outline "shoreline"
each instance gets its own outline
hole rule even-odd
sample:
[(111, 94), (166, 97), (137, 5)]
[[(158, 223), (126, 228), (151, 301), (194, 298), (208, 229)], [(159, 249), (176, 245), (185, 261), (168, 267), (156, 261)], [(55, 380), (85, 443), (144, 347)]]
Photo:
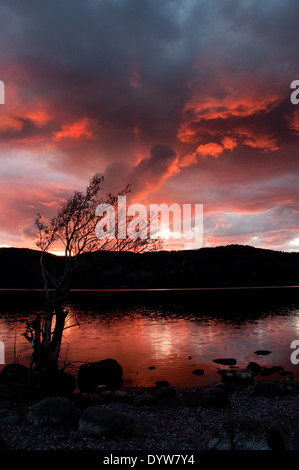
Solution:
[[(0, 400), (0, 441), (4, 450), (16, 452), (21, 451), (91, 451), (166, 451), (172, 449), (187, 451), (221, 450), (221, 445), (225, 445), (225, 426), (234, 424), (241, 427), (245, 424), (247, 428), (240, 446), (249, 445), (249, 450), (259, 450), (259, 441), (261, 447), (268, 445), (275, 450), (299, 450), (299, 378), (282, 378), (275, 380), (264, 380), (260, 382), (271, 384), (260, 393), (256, 393), (257, 382), (248, 385), (231, 387), (222, 383), (212, 384), (208, 386), (176, 389), (166, 384), (154, 387), (141, 387), (130, 389), (109, 390), (105, 389), (100, 393), (73, 394), (65, 399), (72, 401), (81, 417), (87, 408), (98, 409), (102, 413), (125, 416), (134, 423), (133, 429), (123, 435), (116, 433), (102, 433), (94, 434), (75, 425), (41, 425), (28, 421), (28, 413), (40, 400), (29, 400), (17, 403), (17, 400)], [(202, 402), (203, 390), (216, 392), (216, 401)], [(279, 433), (279, 438), (272, 444), (267, 437), (260, 434), (260, 429), (265, 429), (265, 433)]]

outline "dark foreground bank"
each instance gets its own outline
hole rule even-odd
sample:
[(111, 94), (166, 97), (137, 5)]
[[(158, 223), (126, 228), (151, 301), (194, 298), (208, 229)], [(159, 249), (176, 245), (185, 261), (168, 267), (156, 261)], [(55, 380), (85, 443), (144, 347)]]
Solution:
[(85, 451), (158, 451), (163, 452), (172, 451), (243, 450), (299, 450), (299, 378), (283, 378), (275, 381), (261, 381), (249, 385), (235, 386), (219, 383), (208, 387), (176, 390), (167, 383), (159, 383), (154, 387), (131, 390), (103, 390), (98, 393), (75, 393), (68, 397), (46, 397), (41, 400), (19, 400), (17, 396), (5, 398), (3, 394), (0, 403), (0, 439), (1, 449), (8, 451), (40, 450), (57, 451), (76, 450)]

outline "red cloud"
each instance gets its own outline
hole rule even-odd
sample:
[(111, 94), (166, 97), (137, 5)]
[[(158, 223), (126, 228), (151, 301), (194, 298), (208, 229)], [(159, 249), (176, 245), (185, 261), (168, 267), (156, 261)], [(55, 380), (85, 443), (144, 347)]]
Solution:
[(96, 138), (90, 128), (90, 124), (88, 118), (84, 118), (72, 124), (67, 124), (63, 125), (61, 131), (53, 132), (53, 140), (57, 142), (63, 139), (84, 140), (92, 140)]

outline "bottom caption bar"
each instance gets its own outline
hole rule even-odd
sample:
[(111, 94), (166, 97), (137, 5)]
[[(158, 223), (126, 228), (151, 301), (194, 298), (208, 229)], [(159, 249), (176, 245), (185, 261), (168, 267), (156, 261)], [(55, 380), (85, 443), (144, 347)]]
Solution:
[[(75, 464), (75, 468), (79, 468), (94, 469), (121, 468), (133, 469), (162, 467), (197, 468), (208, 461), (210, 466), (227, 463), (241, 464), (245, 461), (254, 464), (258, 458), (260, 465), (264, 461), (268, 466), (271, 461), (277, 458), (277, 453), (274, 451), (187, 451), (156, 451), (94, 451), (0, 451), (0, 458), (2, 461), (8, 459), (11, 464), (21, 463), (28, 459), (32, 462), (31, 469), (40, 468), (40, 462), (46, 462), (48, 466), (55, 465), (63, 466), (66, 463), (69, 469), (71, 465)], [(287, 458), (298, 462), (299, 455), (299, 451), (284, 451), (279, 454), (287, 454)], [(35, 467), (36, 462), (39, 466)]]

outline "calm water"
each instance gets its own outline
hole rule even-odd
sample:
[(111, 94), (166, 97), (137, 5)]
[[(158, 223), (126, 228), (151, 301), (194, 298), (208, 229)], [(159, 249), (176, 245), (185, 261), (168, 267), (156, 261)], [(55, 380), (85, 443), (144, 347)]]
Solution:
[[(116, 359), (123, 366), (125, 385), (152, 385), (158, 380), (164, 379), (176, 386), (192, 386), (221, 379), (216, 370), (223, 368), (212, 361), (217, 358), (234, 357), (240, 368), (245, 367), (251, 360), (266, 366), (279, 365), (299, 376), (299, 366), (292, 365), (290, 359), (292, 341), (299, 338), (299, 296), (297, 291), (252, 289), (247, 291), (190, 291), (102, 292), (73, 293), (68, 306), (70, 314), (66, 326), (77, 325), (65, 330), (60, 363), (73, 362), (68, 371), (75, 374), (80, 362), (95, 361), (109, 357)], [(21, 363), (30, 363), (31, 347), (23, 336), (27, 319), (34, 318), (34, 312), (42, 307), (41, 293), (0, 292), (0, 339), (5, 343), (5, 362), (11, 362), (15, 358)], [(257, 356), (254, 351), (264, 348), (273, 352), (267, 356)], [(204, 369), (204, 376), (193, 376), (192, 371), (196, 368)]]

